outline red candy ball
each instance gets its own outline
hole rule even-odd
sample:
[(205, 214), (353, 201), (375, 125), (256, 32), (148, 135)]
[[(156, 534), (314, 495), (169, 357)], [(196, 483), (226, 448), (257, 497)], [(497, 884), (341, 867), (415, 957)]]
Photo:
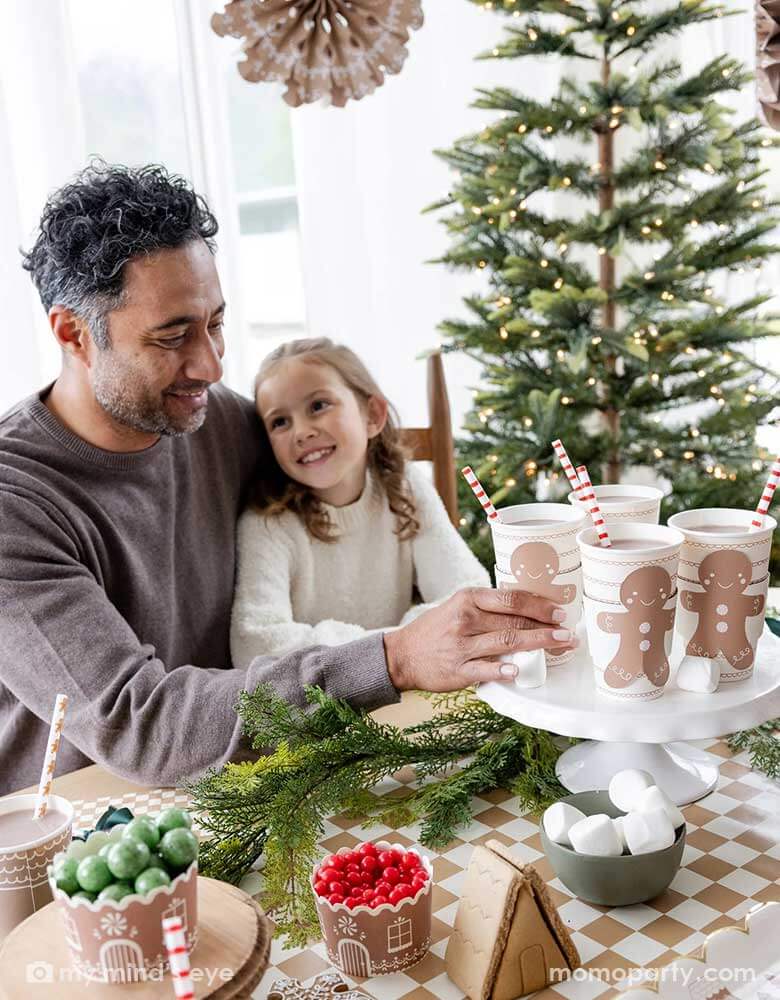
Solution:
[(397, 867), (389, 866), (384, 869), (383, 874), (383, 880), (393, 886), (397, 884), (400, 880), (400, 873)]
[(329, 901), (334, 905), (345, 902), (345, 898), (343, 895), (336, 893), (332, 893), (329, 898)]

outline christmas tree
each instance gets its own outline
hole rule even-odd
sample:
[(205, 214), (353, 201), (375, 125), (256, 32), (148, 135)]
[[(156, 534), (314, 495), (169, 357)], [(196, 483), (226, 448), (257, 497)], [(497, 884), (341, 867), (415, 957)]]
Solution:
[[(779, 250), (772, 241), (775, 205), (762, 186), (761, 149), (778, 144), (756, 119), (737, 124), (722, 96), (750, 84), (751, 75), (736, 61), (723, 54), (689, 77), (678, 62), (663, 57), (663, 44), (684, 28), (727, 15), (722, 5), (701, 0), (656, 4), (617, 0), (469, 0), (510, 20), (502, 40), (484, 58), (518, 60), (518, 77), (533, 81), (526, 57), (556, 56), (562, 68), (558, 93), (547, 104), (507, 87), (480, 91), (475, 106), (496, 114), (486, 128), (437, 153), (456, 171), (453, 189), (434, 209), (449, 209), (444, 221), (452, 242), (442, 261), (456, 268), (483, 271), (488, 291), (465, 299), (469, 318), (442, 322), (446, 350), (461, 350), (481, 363), (482, 378), (459, 450), (499, 505), (539, 499), (539, 483), (557, 500), (569, 489), (555, 464), (550, 440), (561, 437), (573, 459), (588, 464), (595, 483), (630, 481), (632, 467), (648, 466), (674, 486), (662, 516), (690, 507), (755, 506), (768, 471), (768, 456), (756, 446), (756, 425), (773, 421), (779, 375), (752, 360), (752, 341), (779, 334), (775, 316), (760, 314), (768, 295), (749, 294), (726, 302), (715, 292), (719, 273), (748, 273)], [(464, 531), (486, 563), (493, 561), (482, 514), (464, 486)]]

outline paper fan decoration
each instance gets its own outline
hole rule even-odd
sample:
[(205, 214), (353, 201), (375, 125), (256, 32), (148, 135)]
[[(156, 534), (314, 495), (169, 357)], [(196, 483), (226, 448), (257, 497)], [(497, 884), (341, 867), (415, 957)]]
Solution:
[(763, 116), (767, 124), (775, 129), (780, 129), (780, 0), (756, 0), (756, 16), (757, 48), (756, 71), (758, 99)]
[(286, 84), (285, 101), (294, 107), (323, 98), (342, 108), (350, 97), (357, 100), (371, 93), (384, 82), (384, 73), (399, 73), (407, 55), (406, 45), (411, 31), (424, 23), (420, 0), (232, 0), (221, 13), (214, 14), (211, 23), (217, 35), (241, 38), (246, 58), (237, 65), (241, 74), (249, 82), (276, 80)]

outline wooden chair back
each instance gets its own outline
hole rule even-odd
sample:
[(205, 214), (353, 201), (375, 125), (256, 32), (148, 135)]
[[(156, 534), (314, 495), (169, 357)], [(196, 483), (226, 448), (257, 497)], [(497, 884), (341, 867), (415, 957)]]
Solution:
[(457, 527), (459, 519), (455, 473), (455, 460), (450, 409), (441, 354), (436, 352), (430, 355), (427, 362), (427, 391), (430, 426), (421, 428), (405, 428), (401, 430), (402, 443), (409, 453), (412, 460), (432, 462), (434, 483), (453, 525)]

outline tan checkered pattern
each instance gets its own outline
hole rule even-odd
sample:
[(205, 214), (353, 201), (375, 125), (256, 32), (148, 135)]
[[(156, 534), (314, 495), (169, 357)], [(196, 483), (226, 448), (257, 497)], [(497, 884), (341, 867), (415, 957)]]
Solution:
[[(522, 861), (532, 862), (546, 881), (563, 920), (570, 929), (586, 969), (633, 970), (658, 966), (696, 949), (710, 930), (739, 921), (755, 904), (780, 899), (780, 783), (750, 769), (745, 755), (733, 756), (722, 740), (701, 740), (693, 744), (724, 758), (717, 790), (684, 810), (688, 831), (683, 865), (669, 889), (650, 903), (614, 909), (587, 904), (575, 898), (554, 875), (541, 849), (537, 816), (523, 813), (510, 795), (497, 791), (474, 801), (475, 820), (444, 850), (434, 854), (433, 946), (423, 962), (406, 972), (365, 980), (360, 988), (378, 1000), (462, 1000), (463, 994), (446, 977), (443, 958), (472, 846), (494, 837), (510, 847)], [(264, 999), (274, 979), (287, 975), (305, 981), (329, 968), (322, 941), (304, 949), (283, 950), (281, 941), (273, 941), (270, 967), (252, 996)], [(364, 830), (342, 816), (328, 821), (321, 844), (326, 852), (367, 839), (389, 839), (407, 846), (417, 843), (418, 827), (406, 827), (396, 831), (380, 825)], [(560, 984), (535, 995), (540, 1000), (587, 1000), (616, 993), (610, 983), (594, 978)], [(186, 796), (174, 790), (157, 790), (141, 796), (128, 795), (114, 805), (127, 805), (135, 812), (156, 812), (168, 805), (186, 805)], [(78, 824), (91, 825), (108, 805), (107, 798), (94, 803), (75, 803)], [(413, 783), (413, 774), (408, 771), (384, 782), (377, 792), (388, 792)]]

